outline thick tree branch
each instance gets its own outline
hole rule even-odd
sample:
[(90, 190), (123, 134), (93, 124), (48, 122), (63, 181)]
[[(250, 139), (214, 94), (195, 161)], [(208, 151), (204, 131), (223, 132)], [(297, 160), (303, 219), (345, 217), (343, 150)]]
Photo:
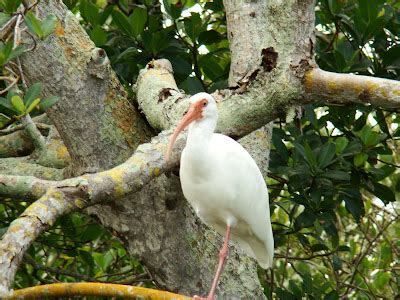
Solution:
[[(142, 187), (152, 178), (158, 176), (176, 164), (178, 159), (177, 155), (172, 156), (171, 163), (167, 165), (164, 161), (164, 153), (168, 143), (168, 136), (161, 134), (150, 143), (141, 145), (135, 153), (129, 160), (115, 168), (95, 174), (89, 174), (59, 182), (51, 182), (25, 176), (2, 176), (0, 186), (0, 194), (7, 196), (41, 196), (41, 198), (28, 207), (20, 217), (11, 223), (7, 231), (0, 242), (0, 292), (5, 293), (10, 287), (17, 268), (26, 250), (41, 232), (53, 225), (57, 218), (73, 210), (82, 209), (100, 202), (120, 198), (134, 191), (138, 191)], [(182, 145), (182, 137), (179, 144)]]
[(50, 180), (60, 180), (64, 179), (63, 170), (50, 167), (43, 166), (34, 161), (28, 157), (19, 157), (15, 158), (6, 158), (0, 159), (0, 173), (4, 175), (21, 175), (32, 176), (43, 179)]
[[(79, 23), (77, 19), (61, 1), (39, 1), (35, 9), (39, 18), (43, 19), (49, 14), (53, 14), (58, 18), (54, 33), (44, 41), (38, 40), (35, 50), (26, 52), (21, 58), (24, 73), (29, 83), (39, 82), (43, 83), (43, 91), (45, 95), (56, 95), (60, 97), (59, 101), (46, 112), (56, 127), (72, 158), (68, 175), (79, 175), (85, 172), (95, 172), (109, 168), (126, 160), (140, 143), (148, 140), (150, 131), (139, 113), (127, 99), (127, 95), (111, 67), (105, 51), (96, 47)], [(25, 36), (25, 43), (32, 43), (30, 37)]]
[(169, 300), (190, 300), (191, 298), (181, 295), (147, 288), (124, 285), (102, 283), (90, 282), (85, 283), (58, 283), (27, 288), (25, 289), (17, 290), (9, 297), (2, 298), (7, 300), (16, 299), (36, 299), (50, 297), (67, 297), (86, 296), (109, 297), (113, 297), (128, 299), (139, 299), (158, 300), (162, 299)]
[(31, 139), (29, 137), (25, 132), (21, 130), (22, 131), (17, 131), (6, 135), (0, 136), (0, 158), (11, 157), (17, 157), (29, 155), (34, 150), (34, 146)]
[(315, 102), (320, 101), (328, 103), (342, 103), (344, 104), (352, 102), (356, 103), (369, 104), (379, 107), (388, 108), (400, 108), (400, 81), (386, 79), (367, 76), (329, 72), (316, 68), (306, 73), (304, 82), (306, 91), (306, 101)]

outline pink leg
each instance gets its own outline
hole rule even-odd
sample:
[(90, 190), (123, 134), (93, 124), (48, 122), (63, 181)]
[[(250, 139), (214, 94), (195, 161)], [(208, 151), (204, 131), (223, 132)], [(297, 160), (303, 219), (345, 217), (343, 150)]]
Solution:
[[(227, 225), (225, 241), (219, 253), (219, 261), (217, 270), (213, 280), (212, 286), (210, 291), (206, 299), (209, 300), (214, 300), (216, 288), (217, 288), (220, 276), (228, 254), (228, 245), (230, 237), (230, 231), (231, 229), (229, 225)], [(202, 299), (197, 296), (195, 296), (194, 299)]]
[(229, 225), (227, 225), (225, 241), (219, 253), (219, 261), (217, 270), (213, 280), (212, 286), (208, 295), (207, 298), (203, 298), (196, 295), (192, 298), (195, 300), (214, 300), (216, 288), (217, 288), (220, 276), (225, 262), (228, 254), (228, 245), (230, 237), (230, 231), (231, 229)]

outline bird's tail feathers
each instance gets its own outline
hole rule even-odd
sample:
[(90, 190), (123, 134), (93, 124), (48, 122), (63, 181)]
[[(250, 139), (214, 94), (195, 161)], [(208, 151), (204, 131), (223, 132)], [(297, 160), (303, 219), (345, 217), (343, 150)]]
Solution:
[(259, 264), (263, 269), (268, 269), (272, 267), (273, 261), (273, 250), (269, 249), (270, 247), (263, 241), (253, 236), (253, 237), (249, 238), (248, 242), (253, 252), (255, 257)]

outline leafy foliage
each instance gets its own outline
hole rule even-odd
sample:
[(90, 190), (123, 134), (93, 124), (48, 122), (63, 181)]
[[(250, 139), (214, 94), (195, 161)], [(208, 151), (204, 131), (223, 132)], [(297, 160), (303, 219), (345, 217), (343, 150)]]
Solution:
[[(395, 298), (400, 292), (399, 252), (400, 240), (399, 207), (395, 201), (400, 191), (398, 148), (400, 118), (398, 112), (360, 105), (326, 106), (317, 103), (303, 107), (301, 116), (292, 123), (276, 122), (273, 130), (269, 184), (272, 216), (277, 256), (274, 274), (260, 270), (259, 275), (264, 285), (266, 295), (284, 299)], [(63, 0), (69, 9), (80, 16), (82, 24), (95, 44), (105, 49), (114, 69), (129, 91), (140, 71), (151, 59), (166, 58), (171, 61), (178, 86), (189, 93), (226, 88), (229, 73), (230, 57), (226, 28), (226, 20), (222, 1), (164, 0), (115, 1)], [(394, 0), (321, 0), (317, 2), (316, 17), (317, 41), (316, 47), (317, 61), (321, 69), (337, 72), (348, 72), (400, 80), (400, 4)], [(150, 283), (148, 277), (138, 261), (127, 256), (123, 246), (104, 229), (97, 225), (87, 216), (72, 214), (59, 220), (55, 227), (43, 234), (30, 248), (23, 267), (18, 273), (16, 287), (31, 286), (41, 282), (95, 280)], [(45, 109), (55, 102), (56, 98), (39, 99), (39, 84), (34, 84), (30, 89), (18, 95), (11, 93), (0, 100), (0, 112), (8, 116), (29, 112), (33, 106)], [(42, 21), (29, 12), (25, 18), (29, 30), (42, 40), (54, 30), (55, 20), (51, 15)], [(0, 207), (1, 232), (27, 206), (25, 202), (2, 200)], [(23, 53), (23, 46), (13, 48), (12, 42), (1, 42), (0, 47), (0, 68)], [(9, 20), (21, 1), (0, 0), (0, 27)], [(70, 275), (58, 271), (69, 271)]]
[(19, 117), (31, 113), (35, 109), (40, 109), (43, 111), (55, 104), (59, 98), (56, 96), (51, 96), (47, 98), (43, 99), (39, 98), (42, 88), (42, 83), (36, 83), (29, 87), (23, 99), (17, 93), (12, 91), (7, 94), (7, 98), (0, 97), (0, 107), (4, 108), (10, 115), (18, 116)]

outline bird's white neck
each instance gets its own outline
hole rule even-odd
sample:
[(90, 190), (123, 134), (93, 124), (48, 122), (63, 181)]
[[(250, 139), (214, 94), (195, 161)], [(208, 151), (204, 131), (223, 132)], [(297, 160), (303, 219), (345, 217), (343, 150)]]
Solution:
[(214, 132), (216, 127), (217, 120), (209, 119), (204, 120), (196, 121), (189, 125), (188, 137), (186, 144), (187, 152), (191, 154), (191, 159), (192, 163), (200, 162), (198, 164), (204, 164), (204, 159), (207, 159), (209, 148), (209, 143)]

